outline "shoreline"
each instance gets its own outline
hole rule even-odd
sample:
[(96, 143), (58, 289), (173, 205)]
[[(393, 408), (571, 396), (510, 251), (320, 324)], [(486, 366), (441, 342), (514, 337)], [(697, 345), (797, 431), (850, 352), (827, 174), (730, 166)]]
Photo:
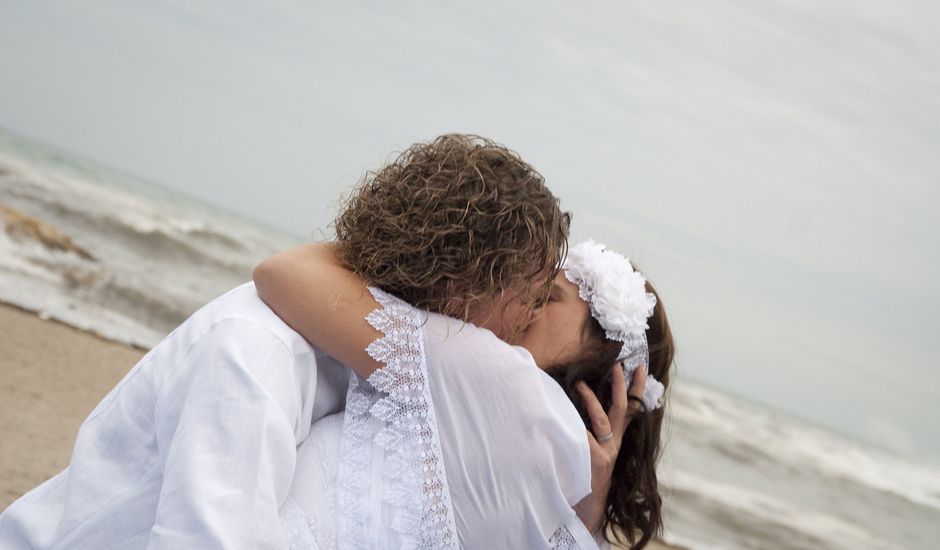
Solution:
[[(13, 304), (0, 302), (0, 425), (0, 433), (4, 434), (0, 444), (0, 511), (24, 493), (56, 474), (68, 465), (77, 432), (82, 422), (95, 406), (139, 360), (147, 350), (110, 340), (94, 333), (80, 329)], [(654, 541), (645, 548), (656, 550), (676, 548)]]

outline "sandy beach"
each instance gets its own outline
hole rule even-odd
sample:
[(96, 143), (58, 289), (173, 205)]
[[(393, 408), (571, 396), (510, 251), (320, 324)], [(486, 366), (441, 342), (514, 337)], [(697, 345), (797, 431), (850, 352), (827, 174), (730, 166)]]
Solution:
[[(83, 420), (100, 400), (143, 355), (145, 351), (111, 341), (52, 320), (44, 320), (34, 313), (0, 303), (0, 433), (4, 434), (0, 442), (0, 510), (4, 509), (19, 496), (57, 473), (67, 465), (77, 432)], [(652, 544), (646, 548), (657, 549), (670, 548), (664, 545)]]
[(35, 314), (5, 305), (0, 305), (0, 430), (3, 434), (0, 455), (0, 508), (4, 508), (26, 491), (52, 476), (67, 465), (80, 424), (100, 400), (143, 355), (143, 351), (109, 341), (52, 320), (44, 320)]

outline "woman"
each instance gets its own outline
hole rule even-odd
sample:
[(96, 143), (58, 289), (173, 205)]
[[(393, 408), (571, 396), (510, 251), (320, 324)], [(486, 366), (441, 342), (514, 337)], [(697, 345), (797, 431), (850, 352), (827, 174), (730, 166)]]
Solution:
[[(449, 355), (474, 354), (474, 338), (485, 337), (477, 327), (424, 312), (410, 327), (389, 309), (411, 315), (418, 311), (374, 288), (366, 294), (364, 282), (346, 270), (327, 245), (313, 245), (276, 256), (257, 268), (255, 280), (260, 297), (298, 332), (357, 372), (345, 417), (321, 419), (299, 451), (297, 473), (284, 514), (285, 527), (299, 547), (332, 547), (336, 541), (347, 542), (363, 524), (335, 526), (335, 518), (349, 515), (349, 501), (364, 497), (348, 484), (369, 477), (371, 463), (347, 459), (349, 433), (360, 440), (383, 434), (356, 434), (367, 409), (382, 408), (383, 402), (356, 398), (357, 383), (373, 396), (388, 390), (387, 380), (403, 377), (394, 368), (394, 341), (402, 334), (418, 334), (401, 347), (420, 350), (426, 369), (419, 378), (427, 384), (419, 411), (433, 413), (424, 428), (441, 449), (438, 477), (431, 477), (441, 509), (455, 516), (453, 533), (442, 527), (444, 537), (455, 537), (463, 547), (506, 545), (508, 540), (535, 542), (540, 534), (513, 539), (494, 522), (494, 517), (508, 518), (508, 524), (552, 534), (548, 542), (555, 548), (586, 548), (592, 546), (583, 526), (557, 507), (560, 494), (594, 534), (607, 533), (607, 527), (640, 548), (661, 528), (661, 518), (655, 471), (663, 413), (661, 408), (630, 422), (627, 409), (657, 409), (664, 387), (672, 359), (673, 345), (666, 316), (651, 287), (622, 257), (589, 242), (573, 248), (562, 272), (555, 278), (549, 299), (522, 333), (509, 336), (522, 347), (510, 348), (533, 368), (517, 368), (499, 356), (488, 356), (493, 368), (466, 373), (453, 365), (439, 364)], [(550, 446), (531, 449), (531, 461), (510, 463), (549, 487), (514, 486), (504, 482), (507, 459), (512, 460), (513, 445), (539, 445), (525, 431), (512, 431), (519, 414), (531, 405), (524, 394), (534, 388), (551, 398), (533, 405), (549, 408), (549, 415), (564, 416), (573, 401), (591, 424), (588, 440), (592, 465), (585, 464), (567, 422), (545, 423), (533, 427), (570, 433), (538, 433), (538, 438), (553, 439)], [(641, 365), (651, 365), (648, 383), (641, 368), (628, 402), (626, 377)], [(567, 390), (568, 402), (548, 375), (534, 376), (537, 363)], [(550, 454), (544, 477), (532, 476), (529, 468), (537, 469)], [(588, 498), (582, 474), (593, 467)], [(627, 368), (609, 368), (622, 359)], [(504, 392), (504, 401), (489, 395)], [(335, 496), (339, 511), (329, 507)], [(574, 448), (567, 456), (557, 449)], [(601, 402), (610, 406), (606, 415)]]
[[(579, 515), (589, 518), (591, 531), (599, 526), (605, 534), (610, 527), (616, 536), (623, 536), (636, 548), (642, 547), (656, 534), (660, 533), (662, 524), (661, 504), (655, 467), (658, 459), (664, 411), (661, 402), (675, 353), (673, 338), (664, 307), (653, 286), (635, 271), (626, 258), (588, 240), (572, 248), (564, 264), (563, 276), (558, 276), (549, 302), (535, 319), (518, 343), (532, 352), (536, 362), (561, 384), (595, 434), (607, 434), (612, 432), (600, 403), (609, 404), (618, 392), (616, 370), (612, 378), (606, 365), (622, 360), (628, 372), (636, 372), (631, 389), (631, 401), (643, 414), (635, 415), (628, 424), (612, 431), (620, 438), (602, 444), (589, 432), (594, 468), (592, 495), (582, 506), (590, 508)], [(648, 319), (641, 315), (631, 319), (621, 318), (629, 312), (650, 312), (648, 303), (631, 305), (609, 297), (623, 295), (623, 286), (634, 286), (626, 295), (654, 301)], [(563, 340), (565, 334), (578, 335), (565, 354), (552, 356), (540, 351), (552, 349), (548, 342)], [(582, 326), (559, 333), (573, 319), (579, 319)], [(617, 334), (617, 326), (635, 327), (626, 334)], [(634, 401), (633, 393), (642, 396), (642, 404)]]

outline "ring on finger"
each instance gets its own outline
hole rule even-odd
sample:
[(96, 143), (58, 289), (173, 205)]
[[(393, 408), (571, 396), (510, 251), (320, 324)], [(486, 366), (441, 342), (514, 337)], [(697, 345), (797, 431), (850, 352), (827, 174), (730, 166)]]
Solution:
[(613, 438), (613, 433), (611, 430), (611, 432), (605, 435), (597, 436), (596, 438), (598, 442), (605, 442)]

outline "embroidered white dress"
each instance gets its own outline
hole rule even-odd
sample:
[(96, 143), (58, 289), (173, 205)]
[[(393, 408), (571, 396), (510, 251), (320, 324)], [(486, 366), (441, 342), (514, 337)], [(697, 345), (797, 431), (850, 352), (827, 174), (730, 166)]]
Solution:
[(281, 516), (290, 549), (456, 548), (594, 548), (598, 547), (571, 508), (590, 492), (590, 457), (583, 423), (560, 387), (537, 367), (526, 350), (505, 344), (488, 331), (443, 316), (422, 312), (380, 291), (370, 289), (382, 307), (368, 316), (369, 322), (384, 335), (367, 348), (371, 356), (384, 365), (367, 379), (352, 376), (345, 414), (329, 417), (315, 424), (308, 439), (300, 446), (295, 476)]

